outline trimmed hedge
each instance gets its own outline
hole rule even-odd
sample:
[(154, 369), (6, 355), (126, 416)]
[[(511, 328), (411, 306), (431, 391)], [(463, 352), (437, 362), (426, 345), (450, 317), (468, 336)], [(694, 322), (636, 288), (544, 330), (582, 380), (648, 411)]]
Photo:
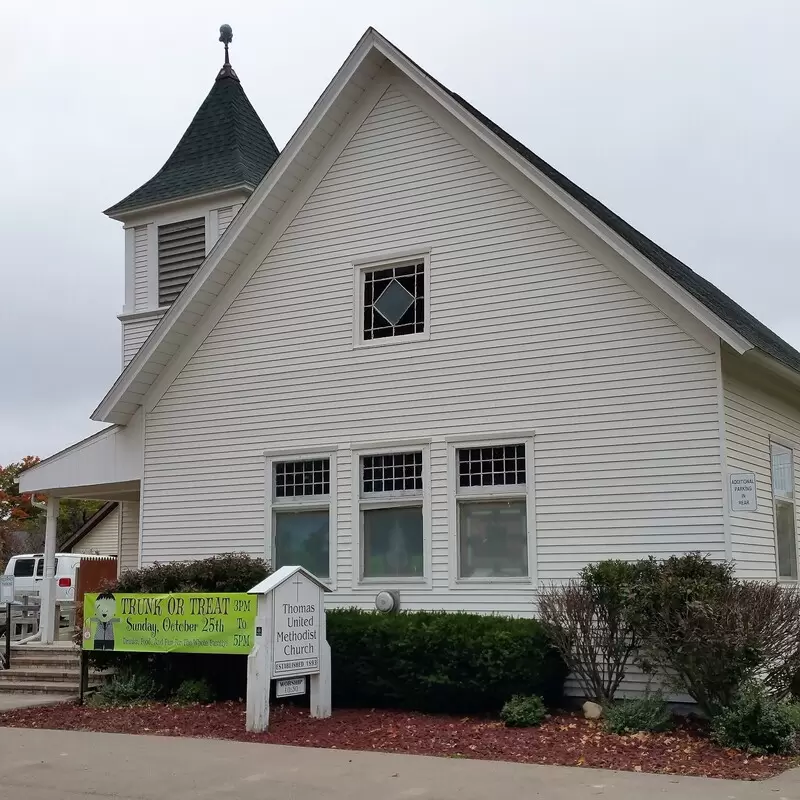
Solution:
[(242, 553), (228, 553), (199, 560), (164, 563), (156, 563), (150, 566), (124, 572), (111, 588), (114, 592), (125, 593), (235, 592), (247, 592), (271, 573), (269, 565), (265, 560)]
[(488, 711), (497, 712), (514, 695), (540, 695), (551, 707), (561, 700), (567, 668), (537, 620), (448, 612), (402, 612), (394, 615), (351, 609), (327, 611), (327, 636), (332, 652), (333, 707), (375, 707), (462, 713)]
[[(327, 612), (327, 636), (332, 652), (333, 703), (340, 707), (390, 707), (424, 711), (472, 712), (497, 711), (514, 695), (539, 695), (551, 706), (561, 700), (567, 668), (540, 624), (536, 620), (444, 612), (404, 612), (392, 615), (350, 609)], [(93, 663), (125, 670), (154, 680), (160, 697), (172, 696), (186, 681), (205, 681), (213, 695), (221, 700), (245, 697), (247, 656), (207, 654), (158, 654), (93, 652)], [(245, 592), (269, 574), (268, 563), (242, 554), (226, 554), (198, 561), (158, 564), (123, 574), (111, 590), (122, 593), (217, 592)]]

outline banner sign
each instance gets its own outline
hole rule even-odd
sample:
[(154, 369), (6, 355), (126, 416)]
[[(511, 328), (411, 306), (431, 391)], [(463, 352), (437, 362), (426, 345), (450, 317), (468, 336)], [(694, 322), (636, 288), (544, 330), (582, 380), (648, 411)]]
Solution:
[(84, 608), (83, 649), (134, 652), (174, 652), (191, 653), (248, 654), (253, 649), (257, 600), (255, 595), (243, 593), (120, 594), (104, 592), (85, 595)]

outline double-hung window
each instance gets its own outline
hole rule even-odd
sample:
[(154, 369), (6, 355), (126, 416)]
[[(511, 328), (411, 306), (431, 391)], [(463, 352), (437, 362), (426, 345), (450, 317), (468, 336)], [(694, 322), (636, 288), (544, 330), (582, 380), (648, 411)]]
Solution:
[(793, 450), (773, 440), (771, 444), (771, 460), (772, 484), (777, 552), (778, 578), (786, 580), (798, 580), (798, 570), (795, 521), (796, 517), (794, 495)]
[(422, 448), (404, 451), (363, 454), (358, 456), (361, 569), (361, 579), (395, 579), (422, 580), (425, 576), (425, 517), (424, 484), (427, 479), (426, 454)]
[(271, 462), (271, 561), (273, 569), (291, 565), (303, 566), (318, 577), (325, 579), (330, 577), (330, 527), (332, 486), (331, 473), (331, 457), (314, 456), (298, 460), (275, 460)]
[(458, 579), (524, 579), (529, 577), (528, 514), (528, 502), (527, 493), (529, 469), (527, 462), (527, 448), (524, 441), (496, 445), (460, 446), (455, 448), (456, 510)]

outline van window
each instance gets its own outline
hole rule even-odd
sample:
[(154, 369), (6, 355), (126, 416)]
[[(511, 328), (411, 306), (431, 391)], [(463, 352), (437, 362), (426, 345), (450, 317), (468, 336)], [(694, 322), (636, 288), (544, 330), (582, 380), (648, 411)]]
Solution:
[(17, 559), (14, 565), (14, 577), (33, 577), (35, 560), (31, 558), (27, 558), (23, 559)]
[[(44, 558), (38, 560), (36, 567), (36, 577), (43, 577), (44, 571)], [(55, 559), (54, 576), (58, 571), (58, 559)]]

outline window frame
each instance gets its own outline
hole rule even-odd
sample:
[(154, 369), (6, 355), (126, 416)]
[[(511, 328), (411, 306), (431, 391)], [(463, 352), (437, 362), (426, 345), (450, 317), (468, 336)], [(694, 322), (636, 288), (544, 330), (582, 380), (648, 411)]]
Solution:
[[(449, 542), (450, 557), (449, 564), (451, 589), (470, 587), (503, 586), (515, 587), (522, 586), (535, 586), (537, 582), (536, 536), (535, 523), (535, 483), (534, 434), (530, 431), (521, 431), (516, 434), (507, 432), (469, 436), (447, 437), (448, 457), (448, 517), (450, 533)], [(461, 577), (459, 573), (460, 567), (460, 506), (462, 502), (478, 501), (495, 502), (521, 500), (526, 502), (527, 544), (527, 575), (520, 577)], [(508, 446), (524, 444), (525, 458), (526, 483), (500, 486), (459, 487), (458, 449)]]
[[(283, 512), (316, 511), (328, 511), (329, 521), (328, 543), (329, 549), (329, 577), (316, 576), (334, 590), (336, 585), (337, 543), (337, 450), (314, 448), (294, 448), (285, 450), (265, 451), (265, 557), (274, 570), (273, 556), (275, 552), (276, 518), (277, 514)], [(320, 460), (329, 459), (329, 493), (325, 495), (313, 495), (294, 498), (275, 498), (275, 464), (284, 462)]]
[[(431, 587), (431, 501), (430, 478), (430, 439), (422, 439), (353, 445), (351, 449), (351, 464), (353, 551), (357, 560), (353, 567), (353, 588), (370, 588), (389, 585), (402, 586)], [(419, 577), (408, 576), (364, 577), (364, 526), (363, 511), (387, 508), (414, 507), (422, 507), (423, 553), (423, 575)], [(422, 489), (420, 493), (408, 491), (374, 493), (362, 498), (362, 481), (361, 464), (363, 456), (390, 455), (412, 452), (422, 452)]]
[[(379, 347), (430, 340), (430, 277), (431, 247), (420, 247), (406, 250), (376, 255), (352, 260), (354, 279), (353, 314), (353, 349)], [(366, 272), (411, 264), (423, 261), (424, 312), (422, 332), (397, 336), (391, 336), (369, 339), (364, 338), (363, 300), (364, 294), (364, 276)]]
[[(800, 544), (798, 540), (798, 524), (795, 459), (796, 444), (777, 436), (770, 435), (768, 456), (769, 470), (769, 483), (773, 521), (773, 532), (775, 552), (775, 570), (777, 580), (781, 583), (797, 585), (800, 580)], [(795, 563), (795, 577), (785, 576), (780, 574), (777, 507), (779, 503), (791, 506), (794, 525)], [(792, 498), (779, 497), (775, 493), (773, 467), (773, 449), (775, 445), (789, 451), (790, 459)]]

